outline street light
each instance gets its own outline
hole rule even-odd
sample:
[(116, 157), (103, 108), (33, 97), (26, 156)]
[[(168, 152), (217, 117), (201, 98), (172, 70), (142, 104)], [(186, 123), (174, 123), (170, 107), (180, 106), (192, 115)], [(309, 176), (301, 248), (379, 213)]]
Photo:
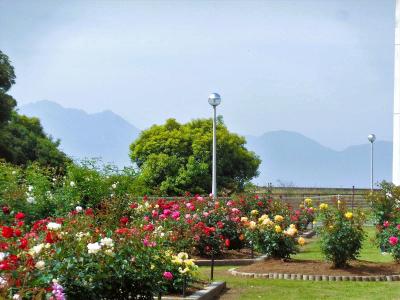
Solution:
[(213, 107), (214, 112), (213, 117), (213, 142), (212, 163), (212, 194), (214, 198), (215, 200), (217, 196), (216, 171), (216, 158), (217, 160), (216, 151), (216, 108), (221, 102), (221, 98), (219, 94), (217, 93), (213, 93), (209, 95), (208, 100), (209, 104)]
[[(209, 95), (208, 100), (209, 104), (213, 107), (213, 143), (212, 164), (212, 194), (214, 200), (217, 196), (216, 175), (216, 122), (216, 108), (221, 102), (221, 98), (219, 94), (217, 93), (213, 93)], [(214, 249), (212, 245), (211, 254), (211, 282), (214, 278), (214, 263), (215, 265), (214, 256)]]
[(374, 182), (374, 142), (376, 139), (376, 138), (375, 134), (370, 134), (369, 136), (368, 134), (368, 139), (371, 144), (371, 190), (373, 190)]

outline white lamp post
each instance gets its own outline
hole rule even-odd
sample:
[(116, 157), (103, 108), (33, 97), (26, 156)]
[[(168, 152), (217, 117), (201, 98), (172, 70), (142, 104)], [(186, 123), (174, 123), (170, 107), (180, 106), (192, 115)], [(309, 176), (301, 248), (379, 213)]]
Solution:
[(214, 112), (213, 117), (213, 143), (212, 164), (212, 194), (214, 198), (214, 200), (217, 196), (216, 172), (216, 158), (217, 160), (216, 153), (216, 108), (221, 102), (221, 98), (219, 94), (217, 93), (213, 93), (209, 95), (208, 100), (209, 104), (213, 107)]
[(371, 144), (371, 190), (373, 190), (374, 182), (374, 142), (376, 139), (376, 138), (375, 134), (370, 134), (369, 136), (368, 134), (368, 139)]
[[(209, 104), (213, 107), (213, 144), (212, 165), (212, 194), (214, 199), (218, 198), (217, 197), (216, 171), (216, 158), (217, 160), (216, 153), (216, 107), (221, 103), (221, 99), (220, 95), (216, 93), (213, 93), (209, 95), (208, 100)], [(214, 272), (214, 249), (212, 249), (211, 252), (211, 280), (213, 280)]]

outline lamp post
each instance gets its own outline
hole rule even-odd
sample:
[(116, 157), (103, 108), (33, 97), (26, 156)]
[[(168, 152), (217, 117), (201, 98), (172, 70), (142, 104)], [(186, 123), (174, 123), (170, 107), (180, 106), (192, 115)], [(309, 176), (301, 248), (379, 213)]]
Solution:
[[(221, 99), (220, 95), (216, 93), (213, 93), (209, 95), (208, 100), (209, 104), (213, 107), (213, 137), (212, 170), (212, 195), (214, 200), (216, 199), (217, 195), (216, 174), (216, 120), (216, 107), (221, 103)], [(214, 278), (214, 263), (215, 265), (214, 258), (214, 249), (212, 245), (211, 254), (211, 282)]]
[(376, 138), (375, 134), (370, 134), (369, 136), (368, 134), (368, 139), (371, 144), (371, 190), (373, 190), (374, 182), (374, 142), (376, 139)]
[(209, 104), (213, 107), (213, 139), (212, 160), (212, 194), (214, 198), (214, 200), (217, 196), (217, 192), (216, 173), (216, 158), (217, 160), (216, 153), (216, 108), (221, 102), (221, 98), (219, 94), (217, 93), (213, 93), (209, 95), (208, 100)]

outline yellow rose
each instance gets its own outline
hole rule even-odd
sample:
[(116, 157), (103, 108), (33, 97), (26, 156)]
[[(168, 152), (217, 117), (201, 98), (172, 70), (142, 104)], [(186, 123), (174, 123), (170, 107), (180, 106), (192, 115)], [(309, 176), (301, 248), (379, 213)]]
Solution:
[(281, 233), (282, 231), (282, 229), (280, 225), (275, 225), (275, 232), (277, 233)]
[(346, 212), (345, 214), (345, 218), (349, 220), (353, 218), (353, 213), (351, 212)]
[(312, 199), (310, 198), (306, 198), (304, 201), (304, 203), (308, 206), (310, 206), (312, 203)]
[(250, 221), (249, 224), (249, 228), (252, 230), (256, 229), (257, 226), (255, 222), (254, 221)]
[(248, 222), (248, 218), (246, 217), (241, 217), (241, 222)]
[(188, 254), (184, 252), (180, 252), (177, 256), (179, 258), (183, 260), (188, 259)]
[(320, 210), (324, 210), (328, 208), (328, 204), (324, 203), (322, 203), (319, 205), (319, 208)]
[(251, 215), (256, 216), (254, 215), (258, 215), (259, 211), (258, 213), (258, 210), (252, 210), (251, 213)]
[(284, 230), (285, 235), (287, 235), (291, 237), (295, 236), (297, 233), (297, 229), (293, 227), (290, 227), (290, 228), (285, 231)]
[(280, 215), (276, 215), (274, 218), (275, 222), (281, 222), (285, 219)]
[(273, 221), (269, 219), (265, 219), (264, 221), (263, 219), (262, 225), (269, 226), (270, 226), (274, 225)]
[(298, 243), (300, 246), (304, 246), (305, 244), (305, 239), (303, 237), (299, 237), (298, 239)]
[(269, 216), (265, 214), (263, 214), (258, 220), (260, 223), (267, 219), (269, 219)]

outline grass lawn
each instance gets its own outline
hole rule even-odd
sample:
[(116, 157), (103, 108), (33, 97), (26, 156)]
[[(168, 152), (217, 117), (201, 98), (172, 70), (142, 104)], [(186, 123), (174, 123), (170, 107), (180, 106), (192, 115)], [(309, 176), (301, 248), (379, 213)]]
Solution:
[[(222, 266), (224, 267), (216, 267), (214, 279), (218, 281), (226, 281), (228, 286), (228, 291), (220, 298), (224, 300), (233, 299), (266, 299), (270, 300), (277, 299), (281, 300), (298, 299), (380, 299), (385, 300), (400, 299), (400, 282), (326, 282), (279, 280), (255, 279), (249, 279), (231, 276), (227, 271), (230, 267)], [(392, 262), (390, 255), (382, 255), (376, 247), (372, 244), (370, 240), (374, 235), (374, 228), (367, 228), (368, 235), (364, 243), (360, 259), (381, 262)], [(301, 259), (322, 259), (319, 247), (318, 239), (314, 238), (310, 243), (303, 247), (302, 252), (294, 257)], [(209, 277), (210, 267), (201, 267), (200, 270), (203, 278)]]

